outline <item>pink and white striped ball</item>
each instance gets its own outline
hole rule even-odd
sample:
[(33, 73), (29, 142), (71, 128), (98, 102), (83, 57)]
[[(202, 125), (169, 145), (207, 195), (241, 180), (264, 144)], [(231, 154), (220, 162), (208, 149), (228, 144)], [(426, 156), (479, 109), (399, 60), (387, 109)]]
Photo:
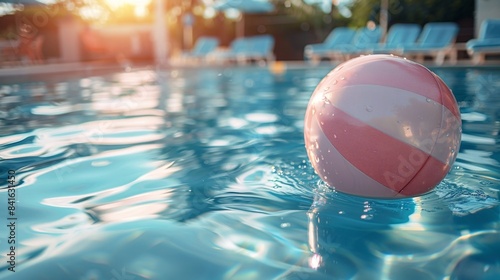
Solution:
[(315, 90), (309, 102), (305, 117), (305, 143), (309, 159), (322, 180), (337, 191), (361, 196), (383, 198), (416, 196), (430, 191), (445, 177), (456, 158), (461, 140), (461, 119), (457, 103), (451, 91), (438, 76), (420, 64), (399, 57), (388, 55), (370, 55), (356, 58), (339, 65), (322, 80)]

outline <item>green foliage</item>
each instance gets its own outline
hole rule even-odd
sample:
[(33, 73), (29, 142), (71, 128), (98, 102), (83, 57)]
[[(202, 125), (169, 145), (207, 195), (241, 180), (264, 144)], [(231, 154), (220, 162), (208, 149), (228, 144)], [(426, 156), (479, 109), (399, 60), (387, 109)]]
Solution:
[(332, 8), (332, 12), (328, 14), (325, 14), (318, 5), (312, 5), (306, 4), (304, 0), (269, 0), (274, 4), (276, 17), (281, 16), (288, 19), (287, 24), (281, 25), (282, 27), (291, 30), (312, 32), (320, 39), (324, 38), (334, 27), (343, 26), (347, 25), (349, 19), (342, 17), (334, 5)]
[[(475, 0), (449, 0), (445, 1), (441, 0), (389, 0), (389, 24), (400, 23), (416, 23), (423, 25), (428, 22), (457, 21), (462, 19), (473, 18), (475, 4)], [(352, 17), (349, 25), (355, 27), (365, 26), (367, 21), (372, 20), (378, 23), (380, 15), (380, 6), (381, 0), (356, 0), (351, 4)]]

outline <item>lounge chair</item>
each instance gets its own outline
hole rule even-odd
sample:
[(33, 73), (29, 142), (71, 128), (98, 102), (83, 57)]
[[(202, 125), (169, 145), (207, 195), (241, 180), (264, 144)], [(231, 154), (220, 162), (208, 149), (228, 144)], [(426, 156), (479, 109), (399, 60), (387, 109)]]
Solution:
[(478, 38), (470, 40), (466, 43), (466, 47), (469, 54), (472, 55), (474, 63), (484, 63), (485, 55), (490, 54), (500, 54), (500, 19), (488, 19), (483, 21), (480, 28), (480, 32)]
[(225, 63), (235, 61), (237, 61), (238, 57), (239, 54), (244, 52), (245, 48), (246, 40), (245, 38), (237, 38), (232, 41), (227, 49), (227, 50), (216, 51), (209, 54), (209, 59), (215, 61), (219, 63)]
[(433, 56), (435, 63), (439, 65), (443, 63), (446, 57), (450, 55), (453, 50), (453, 45), (455, 41), (459, 28), (457, 24), (452, 22), (434, 22), (432, 23), (427, 23), (424, 27), (422, 32), (418, 40), (414, 45), (403, 47), (402, 51), (402, 55), (409, 57), (415, 57), (416, 60), (423, 61), (424, 56)]
[(333, 29), (324, 41), (323, 43), (317, 44), (310, 44), (305, 46), (304, 53), (304, 58), (311, 61), (315, 63), (319, 62), (323, 58), (328, 58), (332, 60), (338, 59), (338, 53), (335, 52), (339, 50), (339, 46), (343, 46), (351, 44), (355, 36), (356, 32), (355, 30), (350, 28), (344, 27), (338, 27)]
[(269, 35), (259, 35), (257, 36), (238, 38), (232, 41), (228, 50), (223, 52), (216, 52), (212, 53), (210, 58), (221, 63), (228, 62), (236, 62), (239, 64), (244, 64), (251, 61), (262, 61), (269, 62), (274, 60), (273, 47), (274, 49), (274, 38)]
[(273, 51), (274, 47), (274, 38), (270, 35), (259, 35), (257, 36), (249, 37), (247, 43), (248, 41), (247, 49), (240, 55), (240, 59), (243, 59), (244, 62), (252, 61), (261, 61), (270, 62), (275, 60)]
[(370, 52), (372, 46), (377, 44), (380, 40), (382, 36), (381, 30), (379, 27), (373, 28), (364, 27), (357, 30), (356, 34), (353, 40), (352, 44), (337, 45), (338, 51), (333, 51), (343, 57), (344, 60), (348, 60), (354, 56)]
[(184, 61), (194, 60), (195, 61), (206, 61), (210, 53), (216, 50), (216, 49), (219, 45), (219, 41), (217, 38), (211, 37), (199, 37), (196, 42), (195, 45), (191, 51), (182, 53), (182, 56), (181, 56)]
[(418, 24), (394, 24), (390, 28), (386, 38), (385, 43), (370, 46), (370, 53), (379, 54), (390, 54), (394, 53), (399, 52), (406, 47), (410, 46), (414, 44), (420, 34), (421, 28)]

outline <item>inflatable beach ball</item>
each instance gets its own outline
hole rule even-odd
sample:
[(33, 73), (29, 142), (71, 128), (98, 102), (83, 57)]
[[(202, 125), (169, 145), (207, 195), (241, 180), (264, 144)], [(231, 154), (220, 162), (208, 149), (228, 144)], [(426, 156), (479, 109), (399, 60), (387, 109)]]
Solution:
[(446, 176), (456, 158), (461, 140), (461, 119), (457, 103), (451, 91), (438, 76), (420, 64), (393, 55), (370, 55), (356, 58), (341, 64), (329, 73), (319, 84), (312, 95), (306, 111), (304, 133), (308, 157), (314, 168), (322, 180), (337, 191), (361, 196), (382, 198), (416, 196), (430, 191)]

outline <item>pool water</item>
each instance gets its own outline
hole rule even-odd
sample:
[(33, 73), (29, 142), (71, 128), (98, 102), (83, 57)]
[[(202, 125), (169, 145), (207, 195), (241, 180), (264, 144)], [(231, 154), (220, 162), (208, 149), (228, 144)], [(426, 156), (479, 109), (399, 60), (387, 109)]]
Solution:
[[(368, 199), (335, 192), (324, 185), (308, 161), (303, 138), (303, 119), (308, 100), (319, 81), (332, 69), (329, 65), (312, 68), (295, 68), (278, 75), (260, 67), (181, 69), (167, 70), (137, 69), (108, 74), (52, 77), (41, 80), (2, 81), (0, 89), (0, 214), (2, 221), (0, 279), (106, 279), (121, 280), (146, 279), (500, 279), (500, 148), (498, 135), (500, 126), (500, 68), (432, 68), (452, 89), (459, 104), (463, 122), (462, 142), (456, 163), (443, 182), (430, 193), (414, 198), (387, 200)], [(15, 240), (15, 266), (8, 262), (11, 252), (8, 240)], [(10, 183), (15, 185), (15, 204), (8, 200)], [(16, 217), (14, 235), (4, 230), (11, 222)], [(15, 177), (15, 182), (6, 182), (10, 171)], [(8, 211), (8, 205), (15, 206), (14, 212)]]

